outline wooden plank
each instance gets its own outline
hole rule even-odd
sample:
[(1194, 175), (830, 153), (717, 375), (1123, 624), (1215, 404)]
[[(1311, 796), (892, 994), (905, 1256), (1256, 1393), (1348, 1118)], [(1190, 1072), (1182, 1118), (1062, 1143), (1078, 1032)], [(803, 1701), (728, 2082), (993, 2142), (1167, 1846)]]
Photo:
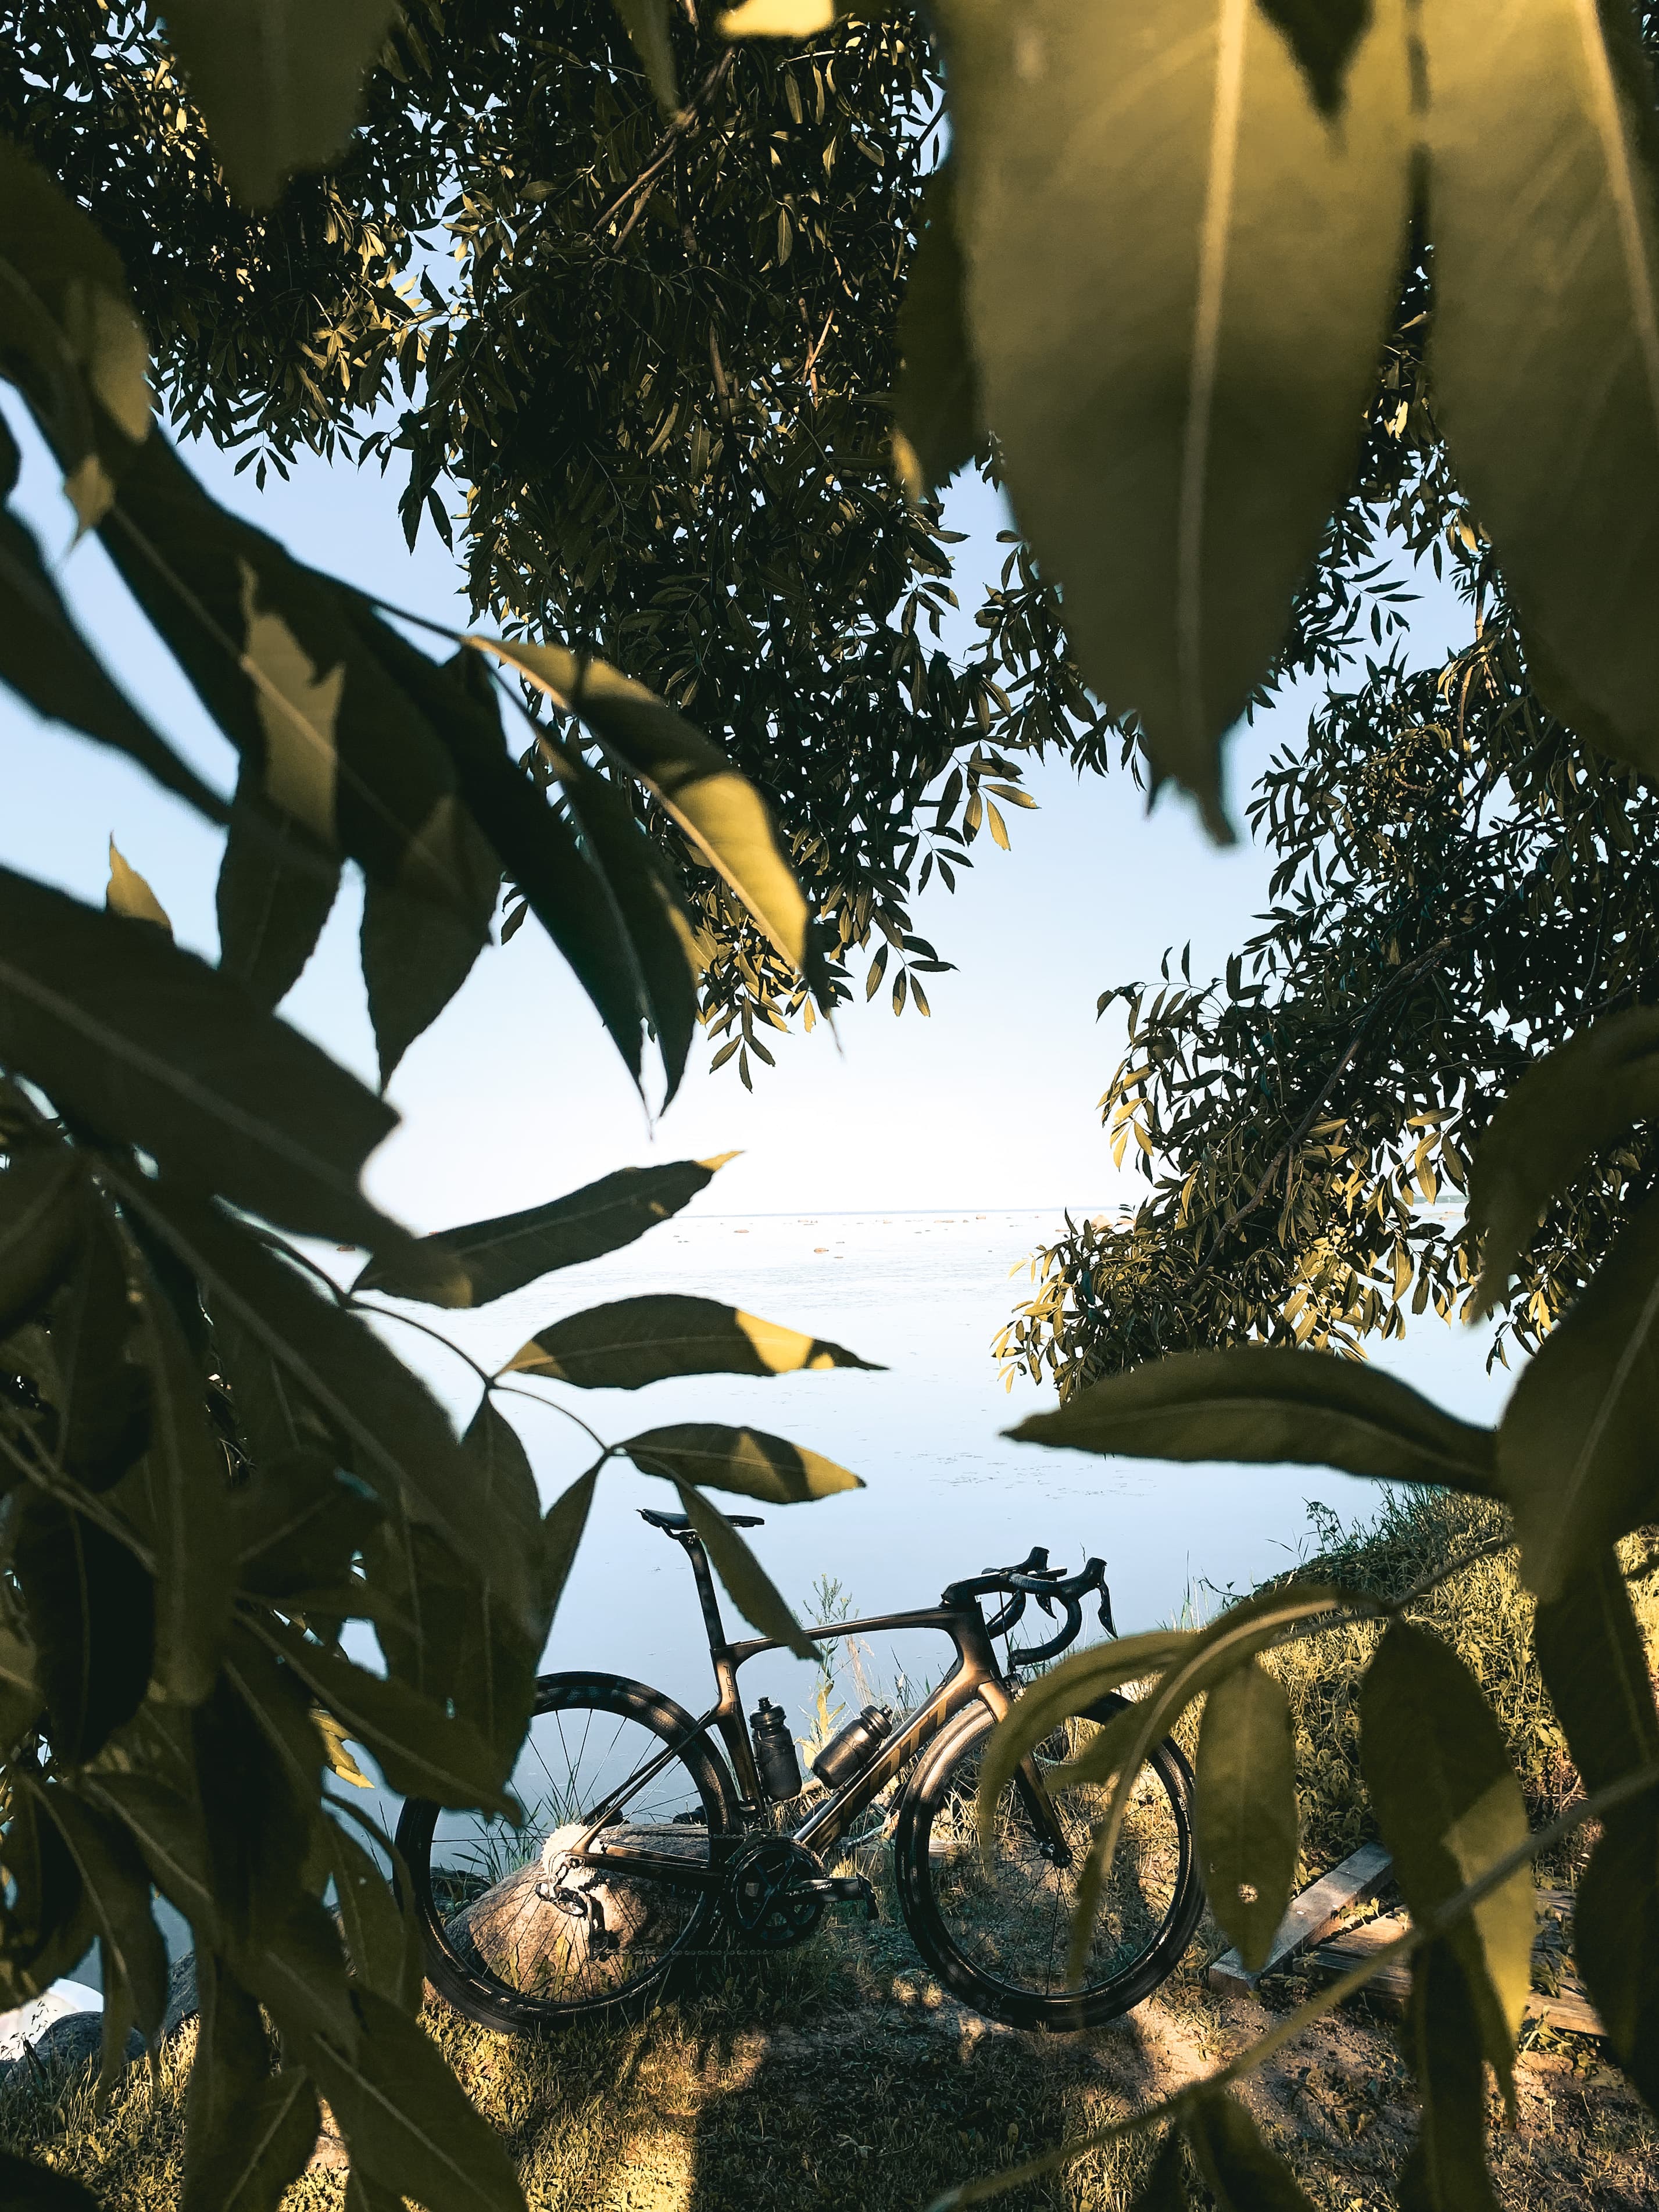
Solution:
[(1553, 1996), (1541, 1992), (1531, 1992), (1526, 2002), (1526, 2017), (1540, 2019), (1550, 2027), (1605, 2039), (1605, 2029), (1593, 2004), (1586, 1999), (1564, 1992)]
[(1207, 1978), (1210, 1987), (1224, 1993), (1253, 1993), (1261, 1975), (1278, 1971), (1294, 1957), (1330, 1933), (1345, 1911), (1376, 1896), (1392, 1877), (1392, 1856), (1380, 1842), (1363, 1845), (1307, 1889), (1292, 1904), (1274, 1937), (1267, 1962), (1258, 1973), (1247, 1970), (1236, 1950), (1230, 1951), (1211, 1966)]

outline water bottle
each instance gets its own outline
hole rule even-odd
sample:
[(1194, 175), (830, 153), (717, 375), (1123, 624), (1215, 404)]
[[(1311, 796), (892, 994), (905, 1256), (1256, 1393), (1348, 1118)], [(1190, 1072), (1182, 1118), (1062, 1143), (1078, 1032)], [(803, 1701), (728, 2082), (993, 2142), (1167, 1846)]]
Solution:
[(866, 1765), (881, 1742), (891, 1731), (894, 1718), (889, 1708), (871, 1705), (833, 1737), (813, 1760), (811, 1771), (828, 1790), (836, 1790)]
[(778, 1802), (787, 1802), (799, 1796), (803, 1784), (797, 1749), (783, 1710), (763, 1696), (750, 1719), (751, 1736), (761, 1780), (769, 1795)]

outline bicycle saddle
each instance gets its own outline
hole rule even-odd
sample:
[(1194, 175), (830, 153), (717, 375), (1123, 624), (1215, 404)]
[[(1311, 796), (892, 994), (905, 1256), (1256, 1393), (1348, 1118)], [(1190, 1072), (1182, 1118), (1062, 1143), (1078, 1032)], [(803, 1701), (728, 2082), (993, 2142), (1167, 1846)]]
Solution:
[[(684, 1514), (642, 1508), (638, 1510), (641, 1518), (650, 1525), (672, 1534), (691, 1528), (690, 1517)], [(739, 1528), (764, 1526), (763, 1517), (729, 1513), (724, 1516), (732, 1526)]]

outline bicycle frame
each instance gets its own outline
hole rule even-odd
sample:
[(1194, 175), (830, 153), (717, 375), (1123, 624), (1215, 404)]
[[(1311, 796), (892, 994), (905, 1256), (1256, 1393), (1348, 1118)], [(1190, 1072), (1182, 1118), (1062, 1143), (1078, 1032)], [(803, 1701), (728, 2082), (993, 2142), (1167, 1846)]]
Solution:
[[(908, 1761), (964, 1709), (978, 1699), (1000, 1720), (1013, 1702), (977, 1602), (963, 1601), (805, 1630), (812, 1642), (830, 1642), (858, 1634), (910, 1628), (940, 1632), (951, 1639), (957, 1657), (950, 1673), (917, 1712), (884, 1741), (872, 1762), (817, 1806), (793, 1833), (793, 1841), (823, 1856)], [(744, 1826), (757, 1820), (771, 1801), (763, 1792), (738, 1690), (738, 1673), (750, 1659), (787, 1647), (781, 1638), (727, 1639), (706, 1551), (689, 1531), (690, 1540), (677, 1534), (691, 1565), (703, 1614), (719, 1697), (684, 1735), (638, 1769), (586, 1816), (580, 1844), (564, 1854), (572, 1863), (625, 1869), (630, 1876), (659, 1877), (683, 1886), (718, 1887), (722, 1877), (716, 1845), (736, 1846), (745, 1836), (711, 1839), (708, 1870), (689, 1869), (684, 1860), (621, 1847), (589, 1849), (615, 1810), (665, 1767), (685, 1745), (718, 1729), (738, 1784)], [(1064, 1850), (1062, 1829), (1036, 1762), (1028, 1755), (1019, 1767), (1016, 1784), (1042, 1838), (1055, 1850)]]

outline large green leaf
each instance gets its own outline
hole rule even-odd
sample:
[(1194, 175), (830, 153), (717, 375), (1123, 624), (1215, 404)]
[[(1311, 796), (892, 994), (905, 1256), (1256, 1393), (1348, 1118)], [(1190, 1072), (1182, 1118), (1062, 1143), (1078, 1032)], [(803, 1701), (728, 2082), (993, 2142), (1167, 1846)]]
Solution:
[(1562, 1194), (1594, 1154), (1640, 1121), (1659, 1113), (1659, 1008), (1637, 1007), (1602, 1018), (1528, 1068), (1500, 1103), (1474, 1154), (1469, 1181), (1468, 1223), (1483, 1238), (1483, 1259), (1474, 1310), (1482, 1316), (1500, 1302), (1549, 1201)]
[(1498, 1467), (1504, 1493), (1512, 1509), (1527, 1584), (1543, 1600), (1556, 1596), (1571, 1574), (1599, 1559), (1613, 1540), (1656, 1516), (1659, 1496), (1651, 1446), (1651, 1410), (1659, 1381), (1659, 1198), (1650, 1198), (1637, 1212), (1581, 1296), (1523, 1371), (1508, 1403), (1498, 1433)]
[(237, 1983), (225, 1961), (198, 1945), (195, 1959), (200, 2021), (186, 2103), (185, 2181), (180, 2212), (276, 2212), (289, 2186), (301, 2174), (317, 2140), (319, 2116), (315, 2090), (303, 2069), (290, 2066), (272, 2074), (268, 2036), (258, 2000)]
[(8, 1758), (20, 1735), (34, 1723), (42, 1709), (43, 1697), (35, 1675), (35, 1656), (33, 1645), (10, 1626), (0, 1621), (0, 1764)]
[(912, 263), (897, 331), (902, 362), (895, 398), (895, 459), (908, 493), (917, 501), (947, 483), (982, 442), (977, 376), (963, 314), (963, 262), (956, 228), (953, 168), (948, 159), (929, 180), (924, 198), (922, 233)]
[(569, 821), (553, 809), (527, 775), (506, 755), (497, 709), (481, 702), (475, 685), (453, 665), (440, 669), (363, 611), (359, 623), (409, 691), (423, 703), (451, 757), (463, 799), (498, 854), (501, 862), (586, 990), (636, 1082), (642, 1065), (640, 962), (624, 931), (618, 904), (607, 892), (594, 854), (584, 849)]
[(550, 1613), (556, 1612), (583, 1535), (597, 1484), (597, 1468), (577, 1479), (548, 1510), (544, 1521), (544, 1586)]
[(1370, 1365), (1311, 1350), (1243, 1346), (1228, 1350), (1174, 1354), (1108, 1378), (1078, 1393), (1056, 1412), (1030, 1416), (1008, 1433), (1014, 1440), (1118, 1455), (1181, 1460), (1324, 1464), (1376, 1480), (1432, 1484), (1483, 1495), (1494, 1493), (1493, 1433), (1448, 1415), (1407, 1385)]
[[(1594, 1793), (1659, 1760), (1659, 1718), (1644, 1643), (1617, 1557), (1610, 1550), (1571, 1576), (1556, 1597), (1536, 1607), (1533, 1642), (1544, 1683), (1585, 1790)], [(1631, 1816), (1626, 1808), (1616, 1808), (1604, 1817), (1612, 1824)]]
[(1314, 2208), (1283, 2160), (1265, 2143), (1248, 2109), (1234, 2097), (1224, 2094), (1200, 2097), (1187, 2112), (1185, 2130), (1200, 2173), (1214, 2197), (1218, 2212), (1314, 2212)]
[(659, 104), (672, 114), (680, 105), (673, 54), (669, 36), (670, 0), (614, 0), (617, 9), (641, 58)]
[(204, 1285), (215, 1317), (234, 1320), (334, 1427), (356, 1477), (374, 1489), (392, 1511), (415, 1513), (444, 1534), (529, 1621), (533, 1617), (532, 1570), (502, 1530), (476, 1516), (458, 1444), (446, 1416), (425, 1389), (367, 1326), (318, 1294), (312, 1283), (216, 1208), (137, 1176), (117, 1178), (125, 1203), (151, 1221)]
[[(271, 801), (261, 787), (262, 768), (245, 758), (217, 878), (216, 902), (222, 969), (264, 1008), (274, 1008), (298, 980), (315, 948), (337, 896), (343, 873), (342, 863), (327, 839)], [(372, 878), (365, 886), (365, 898), (379, 886)]]
[(88, 1206), (86, 1228), (70, 1277), (52, 1301), (49, 1315), (58, 1420), (54, 1456), (86, 1488), (101, 1492), (116, 1483), (145, 1449), (150, 1426), (147, 1371), (126, 1357), (134, 1340), (135, 1308), (130, 1296), (125, 1251), (107, 1214)]
[[(251, 837), (273, 819), (292, 818), (316, 845), (358, 860), (367, 876), (470, 914), (477, 895), (472, 845), (463, 842), (456, 768), (437, 720), (465, 714), (468, 703), (437, 665), (410, 647), (349, 587), (294, 559), (277, 542), (216, 503), (159, 435), (142, 447), (100, 532), (122, 576), (242, 759), (238, 808)], [(289, 841), (281, 854), (289, 871), (309, 863), (306, 840)], [(257, 913), (258, 880), (239, 900)], [(326, 883), (332, 863), (316, 863)]]
[(49, 1818), (39, 1796), (19, 1792), (9, 1807), (5, 1838), (5, 1862), (10, 1892), (5, 1919), (5, 1942), (0, 1945), (0, 1998), (9, 2008), (31, 2001), (82, 1960), (95, 1934), (95, 1923), (80, 1870), (57, 1823)]
[(359, 1990), (356, 2000), (362, 2028), (353, 2053), (319, 2041), (307, 2048), (307, 2057), (350, 2149), (354, 2167), (434, 2212), (523, 2212), (523, 2199), (514, 2170), (498, 2136), (468, 2100), (435, 2045), (418, 2024), (372, 1990)]
[(35, 1674), (45, 1698), (53, 1757), (59, 1766), (71, 1768), (90, 1757), (143, 1701), (150, 1678), (155, 1632), (153, 1583), (127, 1547), (77, 1511), (36, 1491), (27, 1497), (18, 1511), (10, 1563), (21, 1587), (25, 1618), (35, 1650)]
[(1480, 2025), (1459, 1959), (1445, 1942), (1436, 1942), (1413, 1957), (1410, 2017), (1406, 2042), (1421, 2099), (1420, 2133), (1402, 2176), (1399, 2197), (1401, 2212), (1498, 2212), (1486, 2161), (1486, 2093)]
[(206, 1695), (216, 1676), (235, 1594), (236, 1541), (228, 1474), (222, 1449), (210, 1429), (203, 1402), (203, 1376), (164, 1297), (153, 1288), (145, 1306), (143, 1334), (150, 1383), (151, 1441), (140, 1474), (149, 1504), (148, 1529), (155, 1555), (156, 1678), (170, 1695), (191, 1704)]
[(278, 1601), (300, 1593), (344, 1583), (356, 1554), (371, 1540), (383, 1517), (381, 1502), (357, 1484), (342, 1479), (330, 1457), (303, 1453), (259, 1463), (230, 1496), (230, 1539), (234, 1548), (236, 1577), (241, 1588)]
[(664, 1293), (646, 1295), (585, 1310), (542, 1330), (514, 1355), (505, 1370), (541, 1376), (586, 1388), (637, 1388), (665, 1377), (722, 1372), (758, 1376), (842, 1367), (881, 1371), (843, 1347), (705, 1298)]
[(470, 852), (465, 872), (473, 896), (471, 912), (463, 913), (379, 881), (366, 884), (360, 940), (362, 967), (375, 1040), (383, 1091), (408, 1049), (453, 1000), (490, 939), (490, 926), (499, 893), (499, 863), (467, 814), (459, 824), (459, 841)]
[(517, 667), (562, 708), (577, 714), (620, 763), (647, 787), (709, 864), (721, 875), (780, 952), (823, 994), (823, 963), (811, 934), (810, 912), (762, 795), (699, 731), (655, 695), (603, 661), (581, 658), (561, 645), (477, 636), (469, 642)]
[(34, 1315), (64, 1278), (73, 1261), (85, 1227), (83, 1166), (75, 1152), (47, 1137), (34, 1142), (8, 1138), (7, 1164), (0, 1172), (0, 1338)]
[(718, 1424), (687, 1423), (656, 1428), (617, 1445), (646, 1473), (690, 1484), (706, 1485), (780, 1504), (816, 1498), (864, 1486), (860, 1478), (817, 1454), (764, 1432)]
[[(338, 1819), (328, 1822), (335, 1889), (346, 1945), (357, 1984), (372, 1990), (407, 2013), (419, 2009), (422, 1980), (421, 1942), (407, 1869), (398, 1861), (404, 1906), (399, 1905), (374, 1856)], [(379, 1847), (389, 1851), (392, 1847), (371, 1829)], [(353, 1808), (339, 1806), (343, 1818), (354, 1818)]]
[(228, 808), (120, 692), (76, 626), (33, 538), (21, 522), (8, 510), (0, 514), (0, 678), (43, 716), (55, 720), (127, 755), (163, 787), (183, 798), (211, 821), (226, 821)]
[(501, 1758), (472, 1725), (393, 1678), (374, 1675), (279, 1622), (261, 1622), (257, 1632), (313, 1690), (349, 1733), (374, 1755), (390, 1787), (405, 1795), (420, 1795), (454, 1808), (475, 1808), (514, 1816), (518, 1808), (502, 1790), (503, 1768)]
[(42, 1783), (26, 1763), (10, 1772), (10, 1789), (27, 1792), (57, 1827), (78, 1871), (109, 1963), (131, 1996), (133, 2014), (147, 2041), (159, 2037), (167, 2002), (168, 1969), (166, 1947), (151, 1911), (149, 1876), (126, 1831), (60, 1786)]
[(307, 1039), (259, 1009), (231, 981), (168, 940), (10, 872), (0, 869), (0, 1055), (11, 1068), (40, 1084), (59, 1108), (104, 1137), (134, 1145), (186, 1180), (297, 1231), (374, 1244), (398, 1233), (359, 1191), (362, 1163), (395, 1125), (396, 1115)]
[(291, 171), (325, 167), (343, 152), (358, 112), (362, 82), (378, 56), (398, 12), (394, 0), (168, 0), (161, 12), (167, 37), (207, 125), (216, 155), (234, 191), (246, 203), (262, 207), (275, 199)]
[(17, 146), (0, 139), (0, 373), (22, 388), (64, 471), (65, 489), (84, 526), (107, 510), (114, 482), (149, 435), (152, 416), (146, 344), (118, 258), (92, 222)]
[(104, 2212), (96, 2197), (80, 2181), (55, 2169), (45, 2167), (8, 2149), (0, 2147), (0, 2198), (12, 2212)]
[(580, 1189), (542, 1206), (438, 1232), (419, 1242), (453, 1263), (439, 1295), (410, 1279), (410, 1272), (376, 1256), (360, 1276), (355, 1288), (459, 1306), (483, 1305), (556, 1269), (574, 1266), (629, 1243), (683, 1208), (735, 1154), (727, 1153), (702, 1161), (678, 1161), (659, 1167), (619, 1170)]
[(1578, 732), (1652, 775), (1659, 768), (1659, 202), (1652, 83), (1628, 0), (1535, 0), (1492, 14), (1455, 0), (1428, 0), (1420, 18), (1426, 61), (1427, 194), (1436, 296), (1430, 360), (1437, 422), (1496, 554), (1520, 619), (1532, 680), (1547, 704)]
[(1281, 1685), (1253, 1659), (1222, 1677), (1208, 1692), (1199, 1739), (1196, 1775), (1195, 1833), (1206, 1897), (1248, 1969), (1261, 1970), (1294, 1891), (1299, 1838), (1293, 1727), (1288, 1700)]
[(1659, 1809), (1650, 1796), (1608, 1822), (1574, 1893), (1573, 1954), (1620, 2063), (1650, 2106), (1659, 2102)]
[[(1360, 1699), (1363, 1773), (1407, 1905), (1419, 1919), (1428, 1916), (1524, 1840), (1528, 1832), (1525, 1808), (1500, 1729), (1469, 1670), (1440, 1639), (1397, 1620), (1389, 1629), (1364, 1678)], [(1522, 1864), (1447, 1936), (1468, 1984), (1486, 2055), (1506, 2083), (1529, 1982), (1534, 1912), (1531, 1870)]]
[(720, 1580), (746, 1619), (764, 1636), (776, 1639), (804, 1660), (812, 1658), (816, 1649), (745, 1541), (715, 1504), (690, 1483), (677, 1485), (683, 1507), (702, 1540)]
[(1158, 774), (1176, 775), (1199, 796), (1213, 830), (1223, 831), (1217, 741), (1240, 715), (1286, 631), (1292, 599), (1348, 482), (1405, 252), (1410, 167), (1409, 85), (1401, 0), (1380, 0), (1348, 65), (1340, 116), (1320, 113), (1284, 33), (1252, 0), (1174, 0), (1158, 9), (1075, 6), (1074, 0), (939, 0), (935, 14), (946, 46), (958, 230), (965, 264), (967, 318), (988, 428), (998, 440), (1016, 516), (1048, 579), (1064, 594), (1067, 634), (1086, 678), (1114, 709), (1139, 714)]

